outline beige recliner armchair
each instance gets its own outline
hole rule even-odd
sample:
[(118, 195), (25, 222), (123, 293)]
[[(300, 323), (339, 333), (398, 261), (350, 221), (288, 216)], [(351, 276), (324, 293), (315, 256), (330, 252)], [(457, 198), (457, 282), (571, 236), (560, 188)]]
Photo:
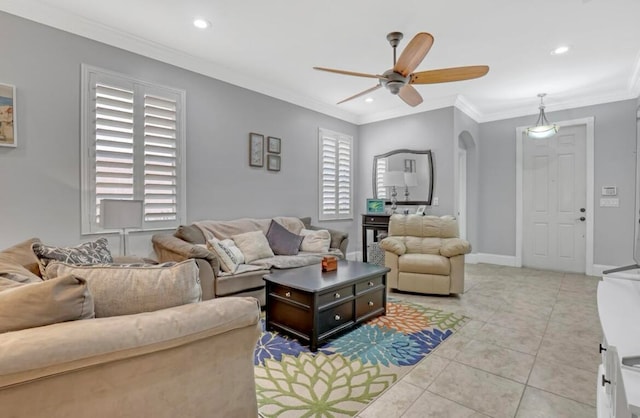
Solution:
[(380, 247), (385, 250), (385, 266), (391, 269), (387, 276), (388, 287), (397, 290), (431, 294), (460, 294), (464, 292), (464, 254), (470, 253), (471, 247), (468, 241), (458, 238), (458, 226), (455, 218), (448, 216), (439, 217), (435, 216), (407, 215), (396, 214), (391, 216), (389, 224), (389, 236), (380, 242)]

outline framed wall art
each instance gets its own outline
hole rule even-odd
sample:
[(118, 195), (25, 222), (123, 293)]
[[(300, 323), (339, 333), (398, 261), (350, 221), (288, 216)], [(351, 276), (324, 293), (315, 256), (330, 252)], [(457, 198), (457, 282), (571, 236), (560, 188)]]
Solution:
[(372, 214), (380, 214), (385, 213), (385, 201), (382, 199), (367, 199), (366, 204), (367, 202), (367, 213)]
[(280, 138), (272, 137), (268, 137), (268, 142), (267, 151), (270, 153), (280, 154), (281, 152), (281, 140)]
[(267, 158), (267, 169), (271, 171), (280, 171), (281, 165), (281, 160), (280, 156), (276, 155), (268, 155)]
[(0, 84), (0, 146), (5, 147), (17, 147), (16, 122), (16, 99), (15, 86), (3, 84)]
[(260, 134), (254, 133), (250, 133), (249, 138), (249, 165), (255, 167), (264, 167), (264, 136)]

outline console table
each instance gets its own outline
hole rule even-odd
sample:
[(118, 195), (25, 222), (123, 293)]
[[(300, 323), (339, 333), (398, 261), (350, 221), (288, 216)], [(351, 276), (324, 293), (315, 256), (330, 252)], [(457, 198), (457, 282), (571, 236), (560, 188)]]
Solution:
[(292, 336), (309, 345), (311, 351), (316, 351), (319, 343), (368, 319), (386, 314), (386, 275), (390, 268), (355, 261), (339, 260), (337, 270), (322, 273), (320, 264), (291, 269), (275, 270), (264, 277), (266, 284), (266, 329), (279, 331)]
[(388, 227), (391, 214), (362, 214), (362, 244), (363, 262), (367, 262), (367, 250), (368, 246), (367, 241), (367, 231), (372, 229), (374, 237), (374, 241), (378, 241), (377, 234), (379, 232), (388, 232)]
[(624, 365), (628, 358), (640, 356), (640, 326), (638, 320), (640, 316), (640, 281), (629, 280), (605, 276), (598, 286), (597, 296), (598, 310), (604, 337), (599, 349), (602, 356), (602, 363), (599, 367), (598, 373), (597, 410), (598, 418), (623, 418), (640, 417), (640, 369)]

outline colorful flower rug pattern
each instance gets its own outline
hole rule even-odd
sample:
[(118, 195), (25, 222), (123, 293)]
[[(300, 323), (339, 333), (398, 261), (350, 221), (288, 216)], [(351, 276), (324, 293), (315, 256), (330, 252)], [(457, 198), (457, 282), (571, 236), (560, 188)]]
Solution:
[(464, 324), (466, 317), (413, 303), (390, 299), (387, 304), (387, 314), (369, 321), (327, 342), (314, 353), (293, 339), (281, 335), (276, 332), (263, 332), (256, 348), (254, 358), (257, 395), (260, 414), (264, 417), (353, 417), (375, 398), (406, 374), (443, 341)]

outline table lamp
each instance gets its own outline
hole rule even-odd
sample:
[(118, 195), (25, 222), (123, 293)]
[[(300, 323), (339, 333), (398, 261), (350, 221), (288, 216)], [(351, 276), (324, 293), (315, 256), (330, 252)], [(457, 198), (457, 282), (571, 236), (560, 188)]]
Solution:
[(123, 255), (127, 255), (126, 243), (127, 239), (127, 228), (135, 228), (140, 229), (142, 226), (143, 204), (143, 200), (128, 200), (102, 199), (100, 202), (100, 214), (101, 226), (105, 229), (120, 229), (121, 246)]
[(397, 193), (396, 186), (405, 186), (404, 173), (399, 171), (390, 171), (383, 174), (383, 186), (387, 187), (391, 187), (391, 201), (392, 205), (391, 207), (392, 213), (395, 213), (397, 206)]
[(413, 172), (405, 172), (404, 175), (404, 180), (405, 192), (404, 190), (405, 201), (409, 201), (409, 187), (414, 187), (418, 185), (417, 177), (417, 173)]

